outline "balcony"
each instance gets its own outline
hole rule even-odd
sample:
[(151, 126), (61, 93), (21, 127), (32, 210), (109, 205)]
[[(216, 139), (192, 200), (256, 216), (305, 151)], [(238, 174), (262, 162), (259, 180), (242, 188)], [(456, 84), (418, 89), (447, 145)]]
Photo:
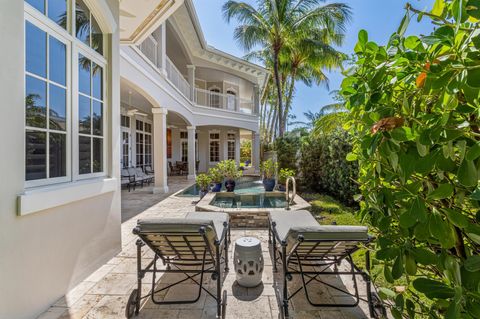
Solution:
[(254, 104), (252, 100), (244, 99), (238, 97), (232, 94), (223, 94), (218, 92), (205, 90), (197, 88), (195, 88), (195, 97), (194, 101), (197, 105), (202, 106), (220, 109), (238, 112), (246, 114), (254, 114)]
[(224, 94), (216, 90), (206, 90), (199, 88), (195, 88), (193, 98), (190, 84), (185, 77), (178, 69), (169, 57), (165, 55), (165, 67), (162, 71), (161, 50), (158, 49), (160, 45), (153, 36), (150, 36), (138, 46), (139, 49), (146, 59), (153, 63), (160, 73), (165, 74), (170, 83), (182, 94), (195, 105), (202, 107), (206, 107), (214, 109), (219, 109), (251, 115), (255, 114), (253, 95), (251, 99), (247, 99), (231, 94)]

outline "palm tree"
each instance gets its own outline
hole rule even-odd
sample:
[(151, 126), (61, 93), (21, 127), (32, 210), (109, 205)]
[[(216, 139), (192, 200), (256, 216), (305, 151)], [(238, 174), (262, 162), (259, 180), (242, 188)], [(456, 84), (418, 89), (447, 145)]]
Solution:
[(235, 17), (240, 24), (235, 28), (234, 37), (245, 50), (250, 51), (257, 47), (264, 49), (271, 55), (274, 80), (276, 89), (279, 135), (283, 136), (286, 126), (283, 89), (287, 79), (285, 76), (282, 81), (280, 69), (281, 62), (280, 57), (284, 49), (292, 43), (301, 42), (313, 35), (320, 33), (325, 29), (341, 31), (345, 29), (345, 24), (350, 18), (350, 9), (347, 5), (339, 3), (333, 3), (325, 5), (320, 5), (326, 0), (257, 0), (257, 9), (247, 3), (240, 1), (228, 0), (223, 7), (224, 16), (228, 22)]

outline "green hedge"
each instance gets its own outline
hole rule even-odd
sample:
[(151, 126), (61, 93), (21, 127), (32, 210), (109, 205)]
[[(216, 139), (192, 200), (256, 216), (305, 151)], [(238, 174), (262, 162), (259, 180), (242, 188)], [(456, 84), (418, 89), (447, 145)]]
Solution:
[(346, 161), (346, 155), (352, 150), (351, 139), (348, 133), (339, 128), (336, 131), (318, 136), (312, 135), (304, 139), (301, 145), (299, 157), (300, 157), (298, 169), (302, 190), (326, 193), (334, 197), (347, 205), (355, 205), (354, 196), (358, 192), (358, 188), (355, 182), (358, 174), (358, 163)]

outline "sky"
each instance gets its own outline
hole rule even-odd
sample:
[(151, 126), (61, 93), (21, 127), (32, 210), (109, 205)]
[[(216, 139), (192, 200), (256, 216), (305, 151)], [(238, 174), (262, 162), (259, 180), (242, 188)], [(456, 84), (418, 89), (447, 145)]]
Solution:
[[(364, 28), (369, 34), (369, 39), (381, 45), (386, 44), (391, 34), (396, 31), (405, 13), (405, 3), (410, 2), (416, 9), (429, 10), (433, 7), (434, 0), (335, 0), (348, 4), (351, 8), (353, 13), (351, 22), (346, 33), (345, 43), (339, 50), (348, 54), (352, 53), (358, 38), (358, 32)], [(223, 17), (221, 8), (226, 0), (193, 0), (207, 43), (216, 48), (242, 58), (246, 54), (238, 45), (233, 38), (233, 31), (236, 25), (236, 21), (227, 22)], [(298, 82), (292, 113), (300, 120), (304, 120), (303, 113), (309, 110), (316, 112), (323, 106), (333, 102), (330, 91), (336, 90), (340, 87), (343, 77), (340, 71), (328, 72), (329, 88), (314, 86), (310, 88)], [(427, 34), (434, 29), (429, 20), (425, 18), (419, 23), (413, 18), (406, 34)], [(255, 0), (242, 0), (254, 4)]]

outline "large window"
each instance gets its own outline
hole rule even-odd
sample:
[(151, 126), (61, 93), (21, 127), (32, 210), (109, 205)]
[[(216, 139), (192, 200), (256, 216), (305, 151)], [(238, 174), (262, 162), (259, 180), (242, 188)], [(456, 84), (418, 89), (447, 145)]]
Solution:
[(210, 132), (209, 137), (209, 158), (211, 163), (215, 163), (220, 161), (220, 133), (218, 132)]
[(235, 160), (236, 144), (236, 134), (234, 133), (227, 133), (227, 154), (228, 160)]
[(152, 167), (152, 128), (151, 124), (140, 120), (136, 120), (136, 167), (144, 168), (148, 166)]
[[(25, 47), (25, 172), (26, 186), (29, 187), (69, 181), (79, 178), (94, 176), (98, 174), (104, 175), (105, 169), (104, 165), (105, 149), (104, 134), (105, 118), (104, 81), (105, 59), (101, 54), (103, 46), (103, 35), (90, 12), (88, 20), (80, 19), (79, 12), (79, 0), (73, 10), (73, 0), (25, 0)], [(75, 37), (76, 31), (86, 28), (93, 30), (88, 34), (89, 46), (85, 46)], [(94, 37), (98, 38), (98, 46), (92, 41)], [(72, 88), (78, 88), (78, 92), (72, 93)]]
[(184, 162), (188, 162), (188, 132), (186, 131), (182, 131), (180, 132), (181, 148), (181, 161)]

